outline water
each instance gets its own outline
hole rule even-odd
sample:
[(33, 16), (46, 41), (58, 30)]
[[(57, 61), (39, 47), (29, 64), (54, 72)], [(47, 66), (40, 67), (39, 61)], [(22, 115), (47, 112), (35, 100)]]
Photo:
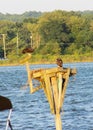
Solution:
[[(50, 111), (49, 105), (45, 96), (43, 90), (38, 90), (40, 91), (33, 93), (35, 94), (30, 94), (30, 92), (29, 87), (25, 89), (21, 89), (25, 84), (27, 81), (27, 74), (25, 66), (14, 66), (12, 67), (0, 67), (0, 95), (8, 97), (12, 102), (13, 106), (13, 111), (11, 117), (11, 122), (14, 130), (55, 130), (55, 122), (54, 115), (51, 114)], [(61, 114), (62, 120), (63, 130), (93, 130), (93, 79), (93, 63), (70, 63), (68, 64), (64, 64), (64, 67), (77, 68), (77, 73), (75, 77), (70, 77), (69, 82), (66, 93), (63, 107), (63, 111)], [(2, 111), (4, 112), (0, 112), (0, 130), (5, 130), (6, 121), (8, 113), (7, 111)], [(57, 66), (54, 64), (49, 64), (51, 65), (32, 65), (31, 67), (32, 69), (39, 68), (48, 68)]]

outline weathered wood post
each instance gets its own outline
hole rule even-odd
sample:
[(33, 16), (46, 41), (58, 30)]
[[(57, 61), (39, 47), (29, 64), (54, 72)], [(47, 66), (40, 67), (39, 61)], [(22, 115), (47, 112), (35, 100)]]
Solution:
[[(63, 106), (65, 94), (66, 92), (66, 88), (68, 83), (69, 77), (70, 76), (74, 74), (76, 74), (76, 69), (72, 69), (68, 68), (64, 69), (60, 67), (45, 69), (41, 69), (31, 70), (29, 66), (29, 64), (30, 63), (26, 62), (26, 65), (28, 77), (28, 81), (30, 88), (30, 92), (33, 93), (39, 90), (39, 89), (43, 89), (49, 103), (50, 107), (51, 113), (55, 115), (55, 120), (56, 130), (62, 130), (62, 125), (61, 116), (60, 114), (62, 106)], [(33, 79), (38, 80), (40, 82), (40, 86), (34, 87), (33, 84)]]

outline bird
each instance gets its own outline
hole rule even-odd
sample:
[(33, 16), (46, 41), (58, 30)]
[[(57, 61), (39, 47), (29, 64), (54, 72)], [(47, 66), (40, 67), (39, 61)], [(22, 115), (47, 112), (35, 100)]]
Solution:
[(57, 58), (56, 61), (56, 65), (57, 63), (58, 67), (63, 67), (63, 62), (61, 58)]

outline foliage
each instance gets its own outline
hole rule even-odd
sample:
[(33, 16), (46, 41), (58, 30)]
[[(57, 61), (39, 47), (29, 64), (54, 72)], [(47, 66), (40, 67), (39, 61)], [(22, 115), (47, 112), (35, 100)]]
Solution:
[[(13, 14), (15, 15), (7, 14), (1, 14), (0, 12), (0, 57), (2, 58), (4, 55), (4, 39), (5, 41), (6, 53), (8, 58), (11, 59), (17, 59), (18, 55), (22, 57), (22, 49), (28, 46), (32, 46), (35, 50), (36, 51), (32, 54), (38, 58), (36, 59), (43, 59), (44, 61), (45, 57), (47, 60), (51, 59), (51, 56), (54, 57), (61, 55), (74, 55), (75, 57), (75, 61), (79, 56), (88, 54), (92, 55), (93, 45), (93, 11), (75, 12), (74, 11), (68, 12), (60, 10), (55, 10), (57, 11), (49, 12), (43, 12), (45, 13), (37, 12), (26, 12), (23, 14), (19, 15)], [(5, 39), (2, 38), (4, 38), (2, 34), (6, 35)]]
[(42, 12), (30, 11), (29, 12), (25, 12), (25, 13), (18, 15), (20, 14), (7, 14), (9, 13), (5, 14), (0, 13), (0, 20), (5, 20), (17, 22), (21, 22), (25, 19), (27, 19), (31, 17), (33, 18), (37, 18), (41, 16), (43, 13)]
[(51, 55), (60, 54), (61, 49), (60, 48), (59, 44), (56, 42), (50, 41), (44, 45), (41, 45), (36, 51), (40, 54), (45, 55), (50, 54)]

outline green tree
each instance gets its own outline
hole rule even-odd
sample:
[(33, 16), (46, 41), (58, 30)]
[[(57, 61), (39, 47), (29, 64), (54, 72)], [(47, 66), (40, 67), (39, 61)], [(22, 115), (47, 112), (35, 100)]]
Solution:
[(37, 50), (38, 53), (44, 55), (48, 55), (48, 54), (52, 55), (56, 55), (57, 53), (57, 55), (61, 53), (61, 49), (58, 43), (56, 42), (50, 41), (44, 45), (41, 45)]

